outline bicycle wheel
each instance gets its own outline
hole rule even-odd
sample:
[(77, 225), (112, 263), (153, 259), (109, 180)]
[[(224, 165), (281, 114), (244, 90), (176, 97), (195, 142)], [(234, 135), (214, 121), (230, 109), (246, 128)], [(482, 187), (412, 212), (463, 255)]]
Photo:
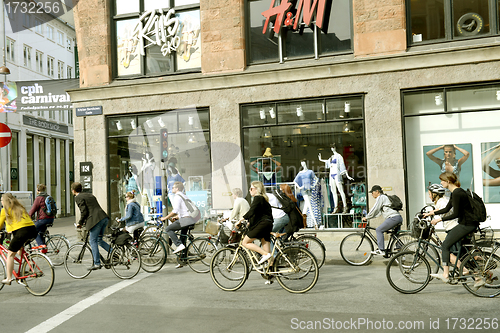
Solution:
[(138, 248), (139, 252), (141, 256), (141, 266), (143, 270), (147, 272), (152, 273), (159, 271), (164, 265), (167, 257), (167, 253), (163, 243), (158, 238), (154, 237), (147, 238), (141, 239)]
[[(4, 261), (0, 258), (0, 279), (6, 279), (6, 270)], [(0, 283), (0, 291), (4, 286), (4, 284)]]
[(51, 261), (54, 266), (61, 266), (64, 262), (64, 257), (70, 245), (68, 240), (64, 237), (60, 235), (54, 235), (48, 239), (46, 243), (47, 251), (46, 255)]
[[(426, 242), (421, 242), (421, 246), (420, 255), (425, 257), (429, 263), (431, 269), (431, 273), (438, 273), (440, 268), (441, 260), (439, 252), (437, 251), (435, 247), (431, 245)], [(418, 245), (418, 240), (414, 240), (404, 245), (402, 251), (407, 251), (416, 252)]]
[(316, 258), (310, 251), (302, 247), (291, 246), (283, 248), (281, 253), (279, 253), (274, 262), (273, 269), (278, 282), (284, 289), (292, 293), (304, 293), (313, 288), (317, 281), (319, 274), (319, 270)]
[(359, 266), (367, 264), (371, 261), (373, 255), (371, 252), (374, 248), (371, 240), (362, 233), (352, 233), (354, 234), (347, 235), (342, 241), (340, 245), (340, 253), (343, 259), (350, 265)]
[(415, 252), (407, 251), (403, 251), (392, 257), (387, 266), (386, 271), (386, 276), (389, 283), (395, 290), (405, 294), (411, 294), (416, 293), (424, 289), (429, 283), (431, 278), (430, 275), (430, 266), (426, 258), (416, 254)]
[(135, 247), (130, 244), (126, 244), (122, 246), (115, 245), (111, 253), (111, 268), (116, 276), (122, 279), (128, 279), (132, 278), (137, 275), (141, 267), (141, 257), (139, 251)]
[(210, 268), (210, 274), (212, 279), (217, 286), (224, 291), (235, 291), (242, 287), (248, 276), (248, 270), (246, 260), (242, 254), (238, 252), (237, 254), (234, 248), (224, 247), (217, 251), (212, 258)]
[(71, 246), (66, 253), (64, 259), (64, 266), (67, 273), (72, 277), (77, 279), (81, 279), (86, 277), (92, 272), (87, 269), (93, 266), (93, 257), (91, 249), (89, 246), (82, 243), (80, 243)]
[(321, 241), (321, 240), (314, 236), (308, 235), (303, 235), (298, 237), (297, 236), (297, 241), (301, 241), (306, 242), (307, 248), (307, 249), (313, 253), (317, 260), (318, 268), (322, 267), (325, 261), (325, 257), (326, 249), (324, 245)]
[(44, 255), (37, 253), (33, 253), (28, 256), (28, 261), (23, 262), (21, 270), (23, 276), (29, 276), (23, 279), (26, 289), (33, 295), (38, 296), (42, 296), (48, 293), (51, 289), (54, 283), (54, 270), (50, 260)]
[(392, 242), (390, 250), (393, 255), (397, 253), (402, 250), (403, 247), (407, 244), (413, 241), (415, 241), (415, 238), (411, 236), (410, 232), (403, 231), (394, 236), (395, 237)]
[(216, 251), (216, 247), (208, 238), (200, 237), (195, 239), (188, 245), (187, 252), (187, 262), (192, 270), (198, 273), (208, 273), (210, 270), (210, 264), (212, 257)]
[[(467, 290), (474, 295), (480, 297), (494, 297), (500, 294), (500, 257), (494, 253), (492, 254), (488, 252), (475, 252), (467, 256), (462, 262), (460, 269), (461, 273), (465, 267), (469, 270), (469, 275), (461, 275), (460, 278), (465, 280), (462, 283)], [(486, 283), (479, 288), (475, 288), (475, 284), (479, 281), (483, 281)]]

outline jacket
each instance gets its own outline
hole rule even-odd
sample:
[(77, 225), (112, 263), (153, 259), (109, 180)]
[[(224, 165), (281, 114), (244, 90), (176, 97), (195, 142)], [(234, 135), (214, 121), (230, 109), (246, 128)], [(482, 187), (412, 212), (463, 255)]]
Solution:
[(36, 212), (37, 214), (37, 220), (52, 219), (53, 221), (54, 217), (52, 216), (48, 216), (46, 213), (46, 208), (45, 201), (46, 197), (48, 194), (44, 192), (42, 192), (36, 197), (33, 205), (31, 209), (28, 214), (28, 215), (32, 217)]
[(105, 218), (108, 218), (107, 214), (103, 210), (100, 206), (95, 196), (89, 193), (82, 192), (75, 196), (75, 202), (78, 206), (81, 213), (81, 217), (77, 225), (83, 226), (85, 223), (86, 230), (90, 230), (98, 223)]
[(143, 223), (144, 219), (143, 215), (140, 210), (140, 205), (135, 201), (137, 200), (133, 199), (127, 204), (126, 209), (126, 213), (125, 217), (121, 218), (120, 221), (125, 223), (126, 226), (131, 226), (139, 223)]
[[(4, 222), (6, 225), (6, 230), (9, 234), (10, 233), (14, 231), (25, 227), (34, 226), (34, 224), (30, 217), (25, 213), (24, 212), (20, 220), (13, 221), (10, 225), (6, 220), (7, 216), (6, 208), (2, 208), (0, 212), (0, 229), (2, 229)], [(10, 215), (11, 214), (11, 210), (10, 209), (9, 214)]]

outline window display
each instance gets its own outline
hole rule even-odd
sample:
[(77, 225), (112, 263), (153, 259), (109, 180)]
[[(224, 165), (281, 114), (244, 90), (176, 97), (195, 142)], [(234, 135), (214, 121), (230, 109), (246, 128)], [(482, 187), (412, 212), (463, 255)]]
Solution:
[(481, 143), (482, 158), (483, 182), (483, 187), (484, 195), (483, 199), (485, 203), (500, 203), (500, 142), (490, 142), (486, 143)]
[[(244, 157), (248, 180), (262, 180), (268, 190), (276, 189), (283, 184), (289, 185), (293, 193), (298, 200), (298, 205), (307, 216), (307, 225), (311, 228), (349, 228), (353, 226), (355, 208), (360, 208), (352, 200), (351, 184), (366, 182), (364, 143), (363, 100), (362, 96), (348, 96), (350, 97), (321, 98), (302, 100), (290, 100), (281, 102), (245, 105), (241, 106), (243, 127), (243, 141)], [(340, 209), (339, 200), (342, 200), (342, 209)], [(340, 158), (334, 156), (342, 156), (342, 168)], [(330, 148), (334, 143), (335, 149)]]

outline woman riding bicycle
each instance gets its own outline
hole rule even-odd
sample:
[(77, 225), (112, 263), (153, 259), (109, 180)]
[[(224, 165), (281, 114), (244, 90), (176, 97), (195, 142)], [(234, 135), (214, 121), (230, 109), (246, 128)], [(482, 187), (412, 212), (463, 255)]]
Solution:
[[(244, 215), (244, 219), (249, 220), (249, 224), (248, 231), (243, 240), (242, 245), (248, 249), (257, 252), (263, 256), (258, 263), (259, 265), (271, 258), (270, 247), (271, 242), (270, 234), (273, 228), (273, 223), (272, 210), (262, 182), (258, 181), (251, 182), (250, 193), (253, 198), (249, 211)], [(252, 242), (257, 239), (261, 239), (262, 248)], [(244, 220), (242, 219), (236, 224), (239, 224)]]
[[(452, 213), (446, 216), (436, 216), (431, 222), (434, 226), (439, 222), (452, 220), (458, 217), (458, 225), (452, 228), (447, 234), (442, 246), (443, 274), (429, 274), (434, 278), (439, 279), (448, 284), (449, 280), (450, 249), (453, 245), (475, 230), (478, 226), (478, 222), (468, 220), (465, 215), (465, 212), (472, 209), (471, 205), (468, 198), (468, 194), (460, 186), (460, 182), (455, 174), (450, 172), (445, 172), (440, 175), (441, 185), (446, 189), (451, 191), (450, 200), (445, 208), (438, 210), (436, 209), (424, 214), (425, 217), (430, 216), (444, 214), (449, 212), (453, 208)], [(477, 289), (486, 283), (484, 280), (480, 280), (475, 283), (474, 288)]]
[(37, 235), (37, 230), (26, 210), (18, 200), (10, 193), (6, 193), (2, 195), (1, 201), (3, 208), (0, 213), (0, 229), (2, 229), (4, 223), (6, 220), (6, 231), (13, 234), (13, 237), (9, 246), (6, 267), (6, 279), (2, 280), (0, 283), (10, 285), (13, 280), (12, 276), (14, 265), (14, 258), (17, 252), (23, 248), (25, 242), (30, 239), (34, 239)]
[(126, 214), (124, 218), (119, 219), (119, 222), (125, 222), (125, 229), (133, 238), (135, 230), (144, 226), (144, 218), (142, 212), (141, 214), (141, 209), (140, 205), (136, 202), (135, 197), (133, 192), (127, 192), (126, 195), (127, 204), (126, 209)]

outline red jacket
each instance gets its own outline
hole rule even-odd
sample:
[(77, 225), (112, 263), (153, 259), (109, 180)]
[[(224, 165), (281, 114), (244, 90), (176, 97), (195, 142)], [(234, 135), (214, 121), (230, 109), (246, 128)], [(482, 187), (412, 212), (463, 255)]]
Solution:
[(46, 193), (42, 193), (36, 197), (33, 205), (30, 211), (29, 212), (29, 216), (33, 216), (36, 211), (37, 215), (37, 220), (48, 219), (54, 219), (54, 217), (50, 216), (47, 215), (45, 211), (46, 207), (45, 203), (45, 199)]

